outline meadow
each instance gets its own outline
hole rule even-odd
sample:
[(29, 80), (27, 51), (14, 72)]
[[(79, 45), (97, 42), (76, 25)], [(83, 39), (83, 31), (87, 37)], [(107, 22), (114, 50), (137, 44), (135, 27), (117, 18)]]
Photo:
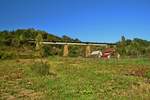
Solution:
[(150, 100), (150, 58), (130, 58), (116, 60), (116, 59), (105, 60), (93, 58), (83, 58), (77, 57), (79, 58), (63, 57), (54, 57), (56, 56), (43, 59), (41, 60), (46, 61), (49, 67), (49, 75), (40, 75), (32, 70), (32, 66), (33, 66), (35, 62), (39, 62), (41, 59), (24, 59), (4, 60), (0, 60), (0, 99), (3, 100)]

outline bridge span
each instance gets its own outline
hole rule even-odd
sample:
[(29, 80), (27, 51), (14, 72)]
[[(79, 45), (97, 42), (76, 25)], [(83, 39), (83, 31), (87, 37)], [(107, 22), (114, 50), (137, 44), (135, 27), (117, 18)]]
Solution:
[[(105, 43), (91, 42), (66, 42), (52, 41), (43, 41), (42, 43), (45, 45), (63, 45), (64, 46), (63, 55), (64, 56), (68, 56), (69, 52), (68, 46), (70, 45), (85, 46), (86, 47), (85, 52), (85, 57), (89, 57), (91, 52), (91, 46), (106, 46), (104, 47), (112, 46), (116, 46), (116, 44), (114, 43)], [(29, 42), (33, 43), (36, 41), (30, 41)]]

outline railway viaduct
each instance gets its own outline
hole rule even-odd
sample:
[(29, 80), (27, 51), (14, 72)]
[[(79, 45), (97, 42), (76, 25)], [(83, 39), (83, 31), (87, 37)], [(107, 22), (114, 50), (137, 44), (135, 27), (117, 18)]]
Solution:
[(107, 47), (111, 45), (112, 46), (116, 46), (116, 44), (114, 43), (104, 43), (90, 42), (55, 42), (43, 41), (45, 42), (41, 42), (45, 45), (53, 45), (51, 44), (56, 45), (63, 45), (64, 46), (63, 55), (64, 57), (68, 56), (69, 52), (68, 46), (72, 45), (85, 46), (86, 50), (85, 48), (85, 57), (89, 57), (91, 52), (91, 46), (103, 46)]

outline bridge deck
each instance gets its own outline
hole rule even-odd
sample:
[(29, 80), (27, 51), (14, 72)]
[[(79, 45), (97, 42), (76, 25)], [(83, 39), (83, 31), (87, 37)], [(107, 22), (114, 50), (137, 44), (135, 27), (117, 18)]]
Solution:
[(100, 44), (88, 43), (71, 43), (59, 42), (43, 42), (43, 44), (52, 44), (65, 45), (89, 45), (102, 46), (106, 46), (108, 44)]
[[(80, 46), (85, 45), (86, 46), (87, 45), (100, 46), (114, 45), (117, 45), (114, 43), (103, 43), (89, 42), (53, 42), (45, 41), (41, 43), (46, 44), (50, 44), (63, 45), (80, 45), (78, 46), (82, 45)], [(28, 41), (34, 43), (36, 41)]]

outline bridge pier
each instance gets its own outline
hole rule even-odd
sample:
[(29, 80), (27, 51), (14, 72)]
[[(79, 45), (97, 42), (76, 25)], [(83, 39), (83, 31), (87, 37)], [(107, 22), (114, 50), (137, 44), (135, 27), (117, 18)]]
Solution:
[(68, 56), (69, 53), (68, 46), (66, 43), (64, 46), (63, 55), (64, 57)]
[(86, 46), (85, 57), (89, 57), (91, 52), (91, 49), (89, 45)]

